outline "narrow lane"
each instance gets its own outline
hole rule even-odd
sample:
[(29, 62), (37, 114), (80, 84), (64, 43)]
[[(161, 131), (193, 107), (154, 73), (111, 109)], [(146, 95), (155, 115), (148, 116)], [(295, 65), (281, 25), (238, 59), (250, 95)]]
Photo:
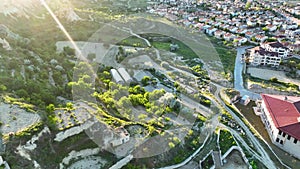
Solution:
[(234, 77), (234, 88), (239, 91), (240, 91), (241, 95), (247, 95), (252, 99), (254, 100), (259, 99), (261, 98), (259, 94), (252, 92), (244, 88), (243, 74), (243, 70), (244, 64), (242, 61), (242, 54), (246, 53), (244, 52), (250, 47), (238, 47), (237, 50), (237, 54), (235, 62)]

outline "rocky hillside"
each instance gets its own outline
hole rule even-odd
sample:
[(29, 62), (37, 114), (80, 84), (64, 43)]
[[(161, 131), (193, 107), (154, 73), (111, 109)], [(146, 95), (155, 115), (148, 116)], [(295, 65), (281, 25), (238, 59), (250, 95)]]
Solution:
[(0, 3), (0, 13), (7, 17), (11, 17), (15, 19), (19, 18), (20, 17), (24, 17), (29, 19), (32, 17), (43, 18), (46, 12), (46, 8), (42, 5), (44, 1), (54, 12), (57, 16), (66, 18), (67, 20), (71, 21), (75, 21), (80, 20), (80, 17), (75, 13), (69, 0), (21, 0), (23, 1), (17, 0), (3, 0), (3, 3)]

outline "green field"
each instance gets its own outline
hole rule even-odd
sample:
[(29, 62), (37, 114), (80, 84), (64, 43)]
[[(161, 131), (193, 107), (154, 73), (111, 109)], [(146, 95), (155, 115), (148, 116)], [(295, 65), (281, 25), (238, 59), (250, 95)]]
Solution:
[[(195, 52), (182, 42), (178, 40), (172, 40), (175, 45), (176, 43), (179, 47), (180, 48), (173, 53), (176, 53), (184, 57), (184, 59), (188, 59), (199, 58), (199, 57)], [(156, 42), (152, 42), (153, 47), (157, 48), (158, 49), (169, 51), (170, 49), (171, 42), (164, 42), (154, 41)]]
[(236, 52), (235, 50), (225, 45), (224, 45), (222, 41), (213, 37), (209, 37), (211, 43), (212, 43), (216, 50), (223, 65), (225, 72), (229, 72), (233, 73), (234, 71), (235, 64)]

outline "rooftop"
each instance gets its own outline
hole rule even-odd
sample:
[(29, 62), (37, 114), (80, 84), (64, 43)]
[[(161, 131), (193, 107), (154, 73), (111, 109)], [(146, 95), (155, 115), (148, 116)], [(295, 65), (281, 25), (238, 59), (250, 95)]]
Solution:
[(271, 116), (275, 126), (280, 130), (286, 133), (299, 140), (300, 140), (300, 123), (298, 119), (299, 119), (300, 115), (299, 111), (300, 109), (300, 97), (288, 96), (277, 95), (261, 94), (262, 98)]

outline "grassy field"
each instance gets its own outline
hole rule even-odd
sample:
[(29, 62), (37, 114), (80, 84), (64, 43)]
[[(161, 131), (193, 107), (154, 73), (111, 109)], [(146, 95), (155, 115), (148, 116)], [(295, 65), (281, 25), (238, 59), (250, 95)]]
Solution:
[[(171, 40), (180, 47), (179, 48), (179, 49), (174, 52), (175, 53), (184, 57), (184, 59), (188, 59), (199, 58), (199, 56), (190, 48), (182, 42), (178, 40)], [(170, 46), (171, 42), (164, 42), (154, 41), (156, 42), (152, 42), (152, 45), (156, 48), (162, 50), (170, 51)]]
[(129, 37), (125, 39), (124, 39), (120, 42), (116, 44), (118, 45), (127, 46), (140, 47), (144, 48), (148, 47), (146, 42), (143, 40), (137, 37), (133, 36), (132, 36), (130, 37)]
[(210, 42), (212, 43), (216, 50), (223, 65), (225, 72), (229, 72), (233, 73), (234, 71), (235, 61), (236, 55), (236, 51), (233, 49), (225, 45), (224, 45), (222, 41), (213, 37), (209, 37)]
[(237, 144), (233, 138), (232, 134), (229, 131), (225, 130), (220, 130), (219, 144), (220, 146), (221, 154), (223, 155), (233, 146), (237, 145)]

